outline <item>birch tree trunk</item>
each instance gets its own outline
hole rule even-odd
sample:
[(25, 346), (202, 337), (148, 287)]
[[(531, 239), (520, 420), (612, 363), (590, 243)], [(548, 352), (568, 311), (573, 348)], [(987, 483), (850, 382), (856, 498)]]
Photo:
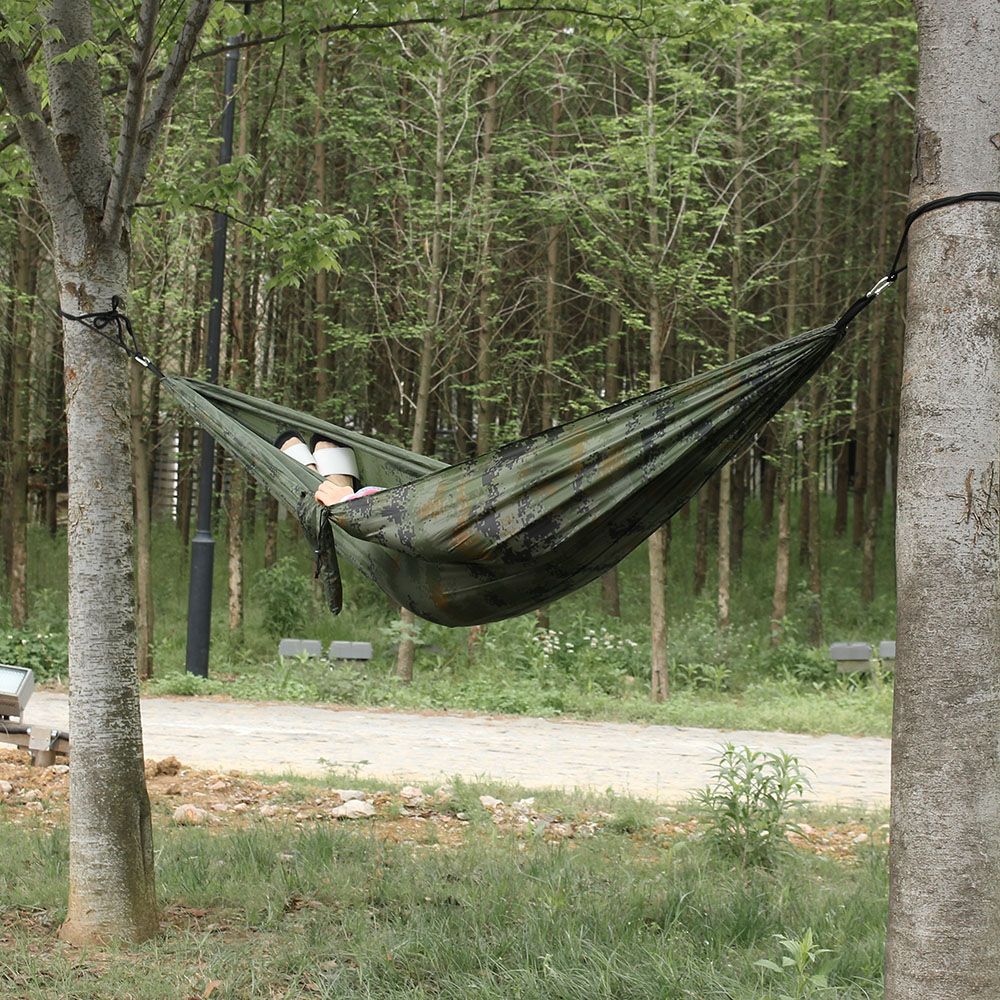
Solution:
[[(898, 654), (894, 700), (889, 924), (886, 950), (886, 1000), (993, 1000), (1000, 995), (1000, 830), (1000, 687), (1000, 603), (998, 599), (1000, 490), (1000, 206), (970, 203), (934, 211), (917, 221), (910, 236), (908, 313), (901, 397), (897, 522)], [(940, 196), (1000, 187), (1000, 156), (997, 133), (1000, 116), (1000, 9), (994, 0), (916, 0), (921, 52), (917, 95), (917, 141), (910, 207)]]
[[(63, 937), (74, 943), (109, 937), (144, 939), (157, 931), (150, 810), (145, 786), (136, 655), (133, 560), (133, 531), (128, 360), (120, 351), (72, 321), (65, 321), (64, 330), (69, 460), (69, 494), (68, 498), (70, 721), (74, 756), (70, 776), (70, 897)], [(128, 269), (128, 249), (102, 243), (86, 226), (56, 222), (57, 274), (62, 310), (79, 314), (108, 307), (112, 296), (125, 297)]]
[[(73, 752), (70, 780), (70, 892), (63, 937), (79, 944), (115, 938), (141, 940), (157, 931), (150, 810), (145, 785), (136, 665), (129, 362), (123, 352), (74, 319), (63, 320), (69, 463), (68, 539), (70, 718)], [(145, 109), (146, 75), (157, 37), (158, 2), (145, 0), (138, 9), (117, 148), (113, 157), (101, 89), (90, 4), (76, 0), (52, 0), (43, 10), (47, 28), (42, 47), (52, 125), (44, 124), (41, 98), (22, 55), (8, 37), (0, 38), (0, 82), (53, 228), (55, 269), (61, 309), (70, 315), (108, 310), (116, 297), (125, 304), (131, 254), (128, 217), (147, 170), (153, 150), (211, 6), (210, 0), (193, 0), (149, 107)]]

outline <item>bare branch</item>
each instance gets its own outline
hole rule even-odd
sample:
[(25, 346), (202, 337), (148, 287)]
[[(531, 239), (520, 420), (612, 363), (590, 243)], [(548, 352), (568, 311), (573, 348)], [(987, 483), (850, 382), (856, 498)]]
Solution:
[(154, 47), (156, 23), (160, 5), (159, 0), (142, 0), (132, 58), (129, 68), (128, 82), (117, 153), (107, 200), (103, 225), (105, 234), (111, 243), (117, 240), (125, 214), (125, 193), (129, 187), (141, 123), (146, 84), (146, 75)]
[(43, 120), (39, 95), (28, 76), (24, 60), (5, 42), (0, 42), (0, 85), (4, 90), (9, 110), (17, 121), (16, 129), (27, 152), (41, 196), (48, 210), (53, 214), (56, 206), (64, 207), (74, 202), (73, 190), (56, 147), (52, 133)]
[(134, 158), (128, 177), (124, 179), (123, 190), (125, 210), (133, 203), (144, 180), (152, 154), (164, 123), (171, 110), (185, 72), (192, 60), (195, 46), (212, 6), (212, 0), (192, 0), (187, 16), (138, 133)]

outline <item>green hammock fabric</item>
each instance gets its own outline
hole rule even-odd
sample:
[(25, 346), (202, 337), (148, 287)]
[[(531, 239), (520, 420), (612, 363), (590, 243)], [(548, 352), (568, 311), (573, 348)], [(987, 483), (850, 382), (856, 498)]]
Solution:
[[(163, 375), (163, 385), (182, 406), (282, 502), (296, 511), (314, 547), (331, 610), (341, 610), (338, 552), (396, 601), (426, 619), (453, 627), (479, 624), (515, 616), (548, 603), (601, 576), (680, 509), (715, 471), (745, 448), (768, 421), (816, 371), (843, 336), (847, 326), (839, 323), (797, 336), (720, 367), (505, 446), (486, 456), (450, 466), (280, 406), (204, 382)], [(273, 439), (285, 428), (321, 433), (355, 450), (363, 482), (390, 487), (384, 492), (323, 509), (312, 498), (321, 477), (274, 448)]]

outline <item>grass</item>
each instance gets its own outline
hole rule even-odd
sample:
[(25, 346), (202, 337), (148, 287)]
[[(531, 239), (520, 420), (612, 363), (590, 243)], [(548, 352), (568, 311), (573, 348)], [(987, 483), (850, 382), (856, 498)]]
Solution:
[[(772, 871), (735, 868), (695, 839), (664, 840), (652, 830), (650, 804), (561, 797), (558, 806), (569, 811), (612, 805), (617, 818), (592, 838), (554, 843), (505, 833), (486, 822), (469, 824), (463, 843), (445, 848), (428, 835), (422, 843), (392, 843), (379, 836), (375, 825), (278, 826), (260, 821), (242, 829), (180, 828), (157, 821), (157, 878), (165, 925), (159, 938), (135, 948), (70, 949), (57, 941), (54, 932), (63, 918), (67, 860), (66, 832), (5, 823), (0, 810), (0, 995), (13, 998), (258, 998), (495, 998), (673, 1000), (777, 1000), (781, 997), (851, 1000), (879, 998), (887, 889), (885, 847), (866, 845), (847, 864), (801, 851), (786, 851)], [(781, 969), (781, 957), (795, 950), (808, 973), (824, 972), (830, 987), (802, 984), (796, 968)], [(518, 791), (492, 788), (511, 802)], [(760, 959), (777, 964), (778, 973), (759, 966)]]
[[(596, 583), (548, 608), (553, 630), (539, 634), (533, 615), (491, 625), (470, 657), (466, 632), (425, 624), (420, 627), (417, 675), (414, 684), (404, 687), (392, 678), (395, 612), (378, 590), (345, 566), (346, 609), (337, 619), (321, 611), (310, 588), (309, 552), (289, 522), (281, 538), (282, 562), (276, 570), (261, 570), (261, 539), (254, 537), (246, 548), (248, 609), (244, 626), (234, 633), (227, 628), (225, 561), (220, 551), (216, 564), (211, 680), (202, 684), (183, 673), (188, 559), (171, 524), (157, 524), (154, 539), (156, 633), (155, 650), (156, 677), (147, 690), (171, 694), (225, 693), (237, 698), (310, 701), (417, 709), (461, 710), (720, 727), (888, 736), (891, 727), (891, 677), (879, 684), (838, 676), (823, 647), (812, 649), (803, 639), (807, 602), (802, 568), (795, 565), (785, 644), (773, 651), (767, 642), (775, 542), (760, 532), (757, 508), (750, 506), (743, 567), (734, 579), (731, 628), (721, 633), (714, 622), (714, 581), (710, 579), (701, 598), (691, 595), (694, 518), (674, 519), (669, 571), (671, 701), (657, 706), (647, 699), (649, 647), (647, 555), (640, 547), (621, 567), (622, 618), (603, 615)], [(877, 641), (894, 637), (893, 565), (890, 526), (884, 524), (878, 558), (877, 598), (869, 608), (859, 602), (860, 557), (847, 540), (832, 537), (832, 509), (826, 508), (825, 517), (823, 610), (827, 640)], [(38, 635), (52, 632), (54, 651), (41, 650), (37, 659), (58, 665), (65, 617), (65, 540), (31, 532), (29, 578), (32, 614), (26, 634), (32, 647), (46, 644)], [(277, 638), (282, 634), (305, 638), (370, 640), (375, 646), (375, 660), (361, 667), (276, 660)]]

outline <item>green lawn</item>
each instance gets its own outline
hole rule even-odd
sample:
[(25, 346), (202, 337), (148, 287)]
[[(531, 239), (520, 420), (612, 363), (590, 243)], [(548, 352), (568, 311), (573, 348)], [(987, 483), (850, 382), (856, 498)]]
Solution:
[[(473, 816), (460, 843), (440, 843), (429, 823), (420, 837), (392, 843), (377, 823), (282, 825), (252, 819), (240, 828), (178, 828), (155, 805), (158, 884), (164, 919), (162, 935), (136, 948), (70, 949), (55, 938), (65, 911), (67, 852), (65, 831), (9, 822), (0, 806), (0, 996), (66, 1000), (172, 998), (495, 998), (673, 1000), (814, 998), (820, 1000), (879, 998), (886, 904), (886, 850), (862, 843), (847, 862), (789, 848), (772, 870), (742, 870), (712, 853), (705, 840), (662, 835), (650, 804), (580, 798), (540, 798), (540, 806), (570, 813), (610, 807), (617, 815), (591, 837), (552, 842), (530, 832), (518, 836), (496, 828), (475, 804), (475, 789), (463, 788)], [(307, 786), (294, 784), (287, 794), (309, 796)], [(813, 823), (834, 821), (828, 813), (809, 817)], [(517, 790), (492, 789), (510, 802)], [(884, 816), (863, 817), (873, 828)], [(774, 962), (778, 973), (754, 963)]]

